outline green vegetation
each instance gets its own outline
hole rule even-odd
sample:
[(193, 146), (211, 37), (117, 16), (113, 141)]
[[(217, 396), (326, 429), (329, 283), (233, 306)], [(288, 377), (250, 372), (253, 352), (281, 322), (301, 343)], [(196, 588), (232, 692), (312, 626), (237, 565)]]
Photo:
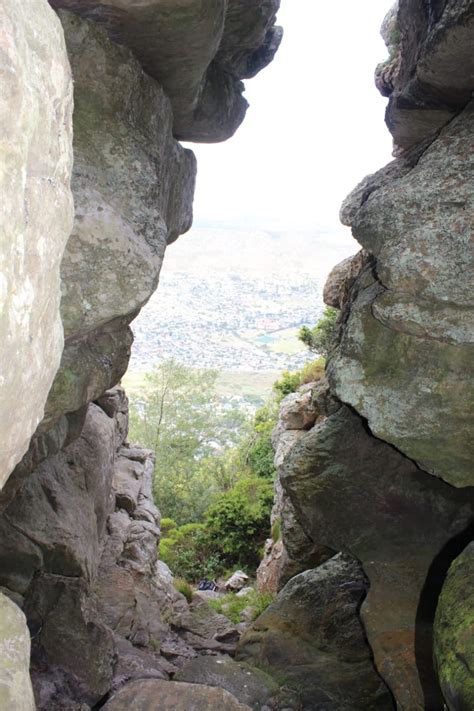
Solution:
[(223, 573), (226, 568), (233, 566), (255, 569), (259, 562), (259, 552), (268, 534), (270, 512), (273, 499), (273, 486), (271, 481), (257, 477), (241, 479), (233, 488), (220, 496), (207, 512), (202, 523), (189, 523), (177, 528), (171, 528), (160, 543), (160, 556), (173, 572), (183, 578), (195, 582), (202, 578), (213, 578)]
[(130, 409), (130, 439), (155, 451), (156, 459), (154, 474), (154, 494), (158, 507), (179, 524), (201, 519), (213, 498), (220, 490), (219, 482), (212, 470), (217, 468), (213, 459), (220, 456), (227, 447), (236, 444), (245, 421), (244, 415), (236, 408), (221, 412), (217, 406), (214, 390), (217, 375), (216, 371), (192, 370), (171, 360), (164, 362), (155, 368), (153, 372), (145, 376), (146, 388), (138, 399), (132, 401)]
[(245, 595), (239, 596), (235, 593), (229, 593), (217, 599), (208, 601), (212, 608), (224, 615), (236, 625), (241, 621), (241, 614), (245, 609), (250, 608), (252, 621), (258, 618), (273, 601), (274, 597), (271, 593), (261, 593), (255, 590), (251, 590)]
[(322, 317), (318, 322), (315, 327), (311, 329), (306, 326), (302, 326), (299, 332), (299, 339), (313, 352), (325, 357), (328, 355), (330, 349), (335, 326), (339, 313), (337, 309), (330, 307), (326, 307)]
[[(163, 362), (139, 381), (143, 384), (132, 401), (130, 411), (130, 439), (154, 450), (156, 458), (153, 480), (153, 490), (156, 504), (166, 516), (161, 522), (160, 557), (182, 581), (178, 583), (185, 589), (183, 581), (197, 582), (201, 578), (215, 578), (229, 568), (237, 566), (252, 573), (259, 564), (263, 544), (269, 533), (269, 518), (273, 501), (274, 457), (271, 436), (277, 421), (279, 401), (302, 385), (319, 379), (324, 374), (324, 358), (320, 357), (294, 373), (286, 372), (273, 384), (274, 396), (267, 404), (259, 409), (250, 423), (236, 407), (221, 408), (216, 394), (217, 372), (189, 369), (172, 360)], [(338, 312), (328, 307), (315, 328), (302, 327), (299, 337), (312, 351), (327, 354)], [(281, 534), (281, 521), (275, 521), (271, 533), (273, 540), (278, 540)]]
[(174, 585), (177, 590), (182, 594), (183, 594), (189, 604), (192, 601), (193, 591), (189, 583), (185, 580), (181, 578), (174, 578)]

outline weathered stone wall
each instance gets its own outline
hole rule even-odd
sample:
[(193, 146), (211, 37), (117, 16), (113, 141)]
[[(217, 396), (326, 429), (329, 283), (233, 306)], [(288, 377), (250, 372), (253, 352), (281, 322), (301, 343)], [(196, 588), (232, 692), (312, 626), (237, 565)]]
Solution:
[[(278, 474), (275, 505), (281, 518), (282, 539), (273, 561), (270, 541), (262, 573), (278, 588), (281, 585), (282, 559), (308, 567), (308, 550), (345, 551), (361, 563), (369, 584), (361, 600), (360, 613), (377, 671), (391, 691), (397, 708), (406, 711), (472, 708), (474, 688), (472, 634), (474, 611), (471, 591), (473, 575), (474, 462), (472, 415), (474, 411), (473, 382), (474, 344), (472, 275), (474, 253), (474, 108), (470, 97), (473, 90), (474, 2), (400, 0), (384, 23), (383, 33), (390, 51), (389, 60), (377, 68), (376, 81), (389, 102), (386, 121), (393, 135), (398, 158), (379, 172), (364, 179), (345, 201), (340, 214), (365, 251), (335, 268), (325, 289), (326, 302), (341, 309), (327, 368), (327, 397), (317, 397), (321, 409), (308, 430), (304, 424), (308, 406), (303, 391), (282, 401), (280, 421), (274, 433)], [(256, 622), (238, 647), (245, 659), (263, 662), (280, 673), (285, 666), (327, 662), (327, 648), (298, 659), (301, 644), (297, 646), (287, 624), (289, 619), (310, 616), (310, 594), (307, 601), (291, 604), (291, 597), (304, 596), (307, 580), (298, 575), (280, 593), (275, 604)], [(318, 679), (319, 666), (309, 677), (297, 677), (300, 700), (312, 691), (312, 680), (322, 693), (339, 659)], [(331, 614), (337, 617), (345, 607), (333, 589)], [(349, 707), (369, 708), (358, 700), (355, 681)], [(330, 569), (335, 557), (307, 575)], [(339, 587), (355, 586), (349, 573)], [(343, 656), (345, 640), (335, 644)], [(393, 708), (385, 697), (380, 708)]]
[[(109, 0), (103, 3), (54, 1), (60, 19), (44, 0), (5, 1), (0, 12), (1, 77), (6, 90), (0, 98), (2, 169), (1, 186), (5, 201), (5, 227), (0, 250), (2, 315), (1, 374), (2, 439), (0, 486), (17, 464), (0, 496), (0, 587), (25, 611), (32, 638), (32, 673), (38, 709), (90, 709), (130, 679), (143, 676), (164, 680), (197, 653), (231, 652), (236, 646), (217, 637), (234, 638), (237, 632), (225, 619), (203, 631), (201, 615), (181, 617), (172, 630), (164, 620), (188, 606), (171, 584), (170, 573), (158, 564), (159, 514), (151, 497), (152, 453), (128, 447), (126, 398), (121, 390), (111, 390), (127, 368), (132, 338), (129, 325), (156, 288), (166, 247), (190, 227), (196, 167), (194, 155), (179, 144), (175, 138), (216, 141), (232, 135), (245, 115), (241, 78), (253, 76), (274, 57), (282, 32), (273, 26), (279, 0), (186, 2)], [(0, 682), (3, 705), (31, 711), (33, 700), (28, 675), (29, 637), (22, 614), (7, 598), (0, 597), (5, 624), (0, 631), (0, 646), (13, 654), (1, 658)], [(74, 165), (72, 174), (75, 220), (70, 185), (74, 79)]]
[(0, 184), (1, 206), (0, 263), (0, 489), (15, 466), (27, 450), (30, 438), (43, 416), (45, 401), (60, 360), (63, 344), (63, 332), (59, 313), (60, 285), (59, 267), (64, 248), (72, 227), (73, 203), (70, 185), (72, 162), (72, 80), (61, 25), (45, 0), (26, 3), (4, 0), (0, 15), (0, 81), (2, 89), (0, 103)]

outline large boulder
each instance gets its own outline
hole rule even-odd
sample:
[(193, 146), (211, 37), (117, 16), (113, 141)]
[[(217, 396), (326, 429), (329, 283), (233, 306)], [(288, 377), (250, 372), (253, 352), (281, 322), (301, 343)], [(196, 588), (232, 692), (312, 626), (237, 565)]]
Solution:
[(467, 711), (474, 708), (474, 590), (473, 586), (474, 572), (474, 543), (470, 543), (451, 565), (438, 602), (434, 628), (434, 650), (441, 687), (450, 711)]
[(232, 694), (242, 703), (258, 711), (263, 707), (268, 700), (278, 692), (278, 684), (265, 672), (241, 662), (237, 662), (227, 655), (219, 655), (217, 656), (199, 656), (189, 661), (173, 677), (174, 681), (186, 682), (218, 687), (224, 689)]
[(0, 183), (2, 232), (0, 242), (0, 359), (1, 366), (0, 399), (1, 444), (0, 449), (0, 489), (28, 447), (29, 441), (43, 415), (46, 398), (59, 365), (63, 344), (63, 332), (59, 313), (60, 285), (59, 267), (65, 244), (72, 227), (73, 203), (70, 185), (72, 162), (72, 80), (60, 23), (45, 0), (38, 0), (33, 6), (13, 0), (4, 0), (0, 17), (0, 81), (2, 88), (0, 100)]
[[(417, 709), (438, 708), (441, 702), (432, 662), (432, 626), (434, 613), (431, 596), (445, 573), (446, 560), (450, 554), (448, 543), (462, 534), (472, 520), (474, 505), (471, 490), (458, 490), (424, 472), (388, 444), (372, 436), (365, 423), (353, 410), (343, 406), (308, 432), (290, 450), (278, 472), (281, 483), (294, 508), (295, 515), (310, 540), (335, 550), (347, 551), (360, 561), (370, 582), (370, 589), (360, 611), (378, 671), (389, 686), (401, 708)], [(297, 559), (299, 553), (294, 547), (291, 554)]]
[(368, 583), (360, 566), (356, 561), (339, 554), (316, 569), (308, 570), (293, 578), (283, 589), (275, 600), (244, 635), (238, 646), (237, 658), (261, 667), (294, 692), (296, 708), (309, 709), (321, 708), (337, 711), (344, 709), (388, 711), (393, 708), (390, 694), (373, 667), (370, 648), (367, 644), (364, 631), (358, 616), (358, 608), (367, 591)]
[(156, 288), (166, 246), (190, 227), (196, 165), (192, 152), (184, 149), (172, 138), (172, 111), (170, 102), (159, 84), (145, 74), (129, 50), (112, 42), (103, 29), (70, 13), (60, 12), (74, 79), (74, 168), (72, 184), (76, 210), (74, 225), (61, 265), (63, 288), (61, 311), (66, 337), (65, 352), (47, 404), (47, 427), (64, 413), (75, 411), (117, 383), (127, 368), (132, 338), (128, 325)]
[(18, 711), (35, 711), (35, 706), (29, 672), (30, 646), (30, 636), (25, 617), (19, 608), (9, 599), (0, 593), (0, 708)]
[(458, 2), (446, 2), (442, 0), (399, 0), (398, 9), (392, 12), (385, 24), (388, 33), (386, 39), (391, 55), (390, 61), (386, 64), (383, 72), (378, 71), (378, 83), (385, 95), (391, 95), (385, 119), (398, 148), (406, 149), (433, 135), (453, 118), (469, 102), (474, 86), (474, 56), (472, 50), (474, 31), (474, 5), (472, 0), (462, 0)]
[(354, 236), (377, 259), (373, 273), (367, 268), (352, 293), (350, 313), (342, 325), (340, 345), (329, 364), (329, 379), (338, 396), (366, 418), (374, 434), (393, 444), (427, 471), (457, 486), (474, 485), (472, 463), (474, 456), (471, 421), (474, 404), (473, 375), (474, 351), (472, 329), (474, 301), (470, 276), (474, 267), (472, 233), (474, 151), (474, 107), (472, 103), (441, 132), (435, 141), (421, 147), (361, 183), (343, 205), (342, 220), (351, 225)]
[(174, 117), (174, 135), (181, 140), (212, 142), (225, 140), (233, 134), (243, 120), (248, 105), (242, 94), (244, 87), (240, 79), (252, 77), (272, 60), (281, 40), (282, 30), (273, 24), (281, 0), (143, 0), (139, 3), (122, 0), (50, 0), (52, 7), (68, 9), (103, 26), (113, 40), (132, 49), (148, 74), (158, 80), (171, 100)]
[(240, 703), (235, 697), (223, 689), (205, 685), (144, 679), (140, 679), (129, 683), (108, 701), (104, 707), (104, 711), (156, 711), (159, 703), (160, 711), (223, 711), (250, 711), (250, 707)]

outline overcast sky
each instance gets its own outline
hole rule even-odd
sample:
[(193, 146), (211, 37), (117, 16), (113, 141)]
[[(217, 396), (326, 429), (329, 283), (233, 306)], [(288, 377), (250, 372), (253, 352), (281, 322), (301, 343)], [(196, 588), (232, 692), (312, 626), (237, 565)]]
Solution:
[(195, 206), (195, 223), (218, 220), (239, 221), (254, 217), (259, 226), (290, 228), (323, 226), (338, 228), (338, 208), (346, 194), (368, 173), (373, 172), (391, 160), (391, 139), (383, 120), (386, 101), (375, 89), (373, 78), (374, 66), (388, 55), (378, 30), (393, 0), (283, 0), (277, 22), (284, 26), (284, 39), (273, 63), (253, 79), (246, 82), (246, 97), (250, 104), (246, 119), (234, 137), (224, 144), (191, 146), (198, 157), (198, 179)]

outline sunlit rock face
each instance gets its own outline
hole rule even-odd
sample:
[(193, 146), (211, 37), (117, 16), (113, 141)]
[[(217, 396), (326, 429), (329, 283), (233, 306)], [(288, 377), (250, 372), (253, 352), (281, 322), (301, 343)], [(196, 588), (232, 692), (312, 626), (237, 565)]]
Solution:
[(25, 617), (17, 605), (0, 593), (0, 708), (5, 709), (14, 709), (18, 711), (35, 711), (35, 706), (29, 673), (30, 641), (30, 636)]
[(64, 247), (72, 226), (73, 202), (69, 184), (72, 164), (72, 80), (60, 23), (45, 0), (38, 0), (34, 5), (4, 0), (0, 17), (0, 81), (2, 88), (0, 100), (0, 186), (2, 219), (0, 249), (0, 412), (1, 433), (0, 454), (0, 488), (27, 449), (30, 438), (43, 415), (45, 401), (60, 360), (63, 343), (63, 334), (59, 312), (60, 290), (59, 267)]
[(393, 444), (424, 469), (456, 486), (474, 485), (472, 423), (474, 407), (473, 372), (474, 354), (472, 273), (474, 269), (474, 236), (472, 230), (472, 215), (474, 208), (474, 106), (471, 102), (440, 134), (438, 138), (409, 158), (400, 159), (362, 183), (346, 201), (342, 210), (342, 219), (352, 226), (354, 237), (376, 258), (372, 273), (365, 272), (352, 294), (353, 301), (347, 321), (342, 327), (340, 344), (329, 365), (329, 378), (338, 396), (366, 417), (374, 434)]
[(474, 55), (472, 51), (472, 41), (474, 30), (474, 6), (470, 0), (462, 0), (451, 2), (444, 0), (399, 0), (397, 16), (395, 21), (392, 12), (387, 25), (388, 33), (385, 38), (395, 62), (395, 71), (389, 72), (389, 81), (383, 81), (381, 87), (384, 95), (390, 95), (386, 118), (396, 146), (403, 150), (412, 146), (439, 130), (465, 106), (470, 99), (474, 85)]
[(248, 104), (242, 96), (243, 87), (242, 79), (252, 77), (272, 60), (281, 40), (282, 30), (273, 24), (281, 0), (162, 0), (145, 0), (139, 3), (126, 0), (50, 0), (52, 7), (68, 9), (103, 25), (113, 40), (132, 49), (148, 74), (158, 80), (171, 100), (174, 117), (174, 135), (181, 140), (212, 142), (224, 140), (233, 134), (244, 118)]
[(75, 411), (119, 380), (127, 367), (132, 338), (128, 325), (156, 288), (166, 246), (190, 227), (196, 167), (192, 152), (181, 147), (172, 136), (172, 112), (170, 102), (157, 82), (146, 75), (129, 50), (113, 43), (101, 28), (70, 13), (61, 12), (61, 17), (74, 79), (74, 170), (72, 184), (75, 202), (75, 222), (61, 265), (63, 287), (61, 306), (66, 342), (61, 368), (55, 380), (46, 408), (47, 420), (43, 427), (66, 412)]

